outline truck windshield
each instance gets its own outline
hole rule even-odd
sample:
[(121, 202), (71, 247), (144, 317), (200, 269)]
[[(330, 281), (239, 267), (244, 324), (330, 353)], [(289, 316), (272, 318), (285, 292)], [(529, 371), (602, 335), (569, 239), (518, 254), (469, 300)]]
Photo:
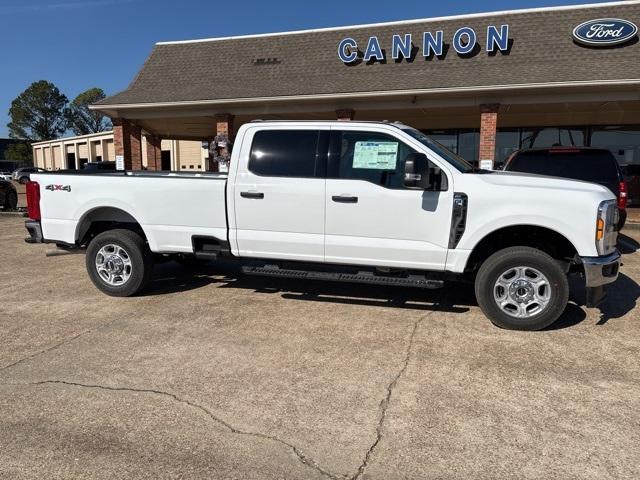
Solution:
[(466, 173), (474, 171), (473, 165), (458, 155), (452, 152), (439, 143), (418, 130), (411, 128), (402, 128), (403, 131), (408, 134), (433, 151), (461, 172)]

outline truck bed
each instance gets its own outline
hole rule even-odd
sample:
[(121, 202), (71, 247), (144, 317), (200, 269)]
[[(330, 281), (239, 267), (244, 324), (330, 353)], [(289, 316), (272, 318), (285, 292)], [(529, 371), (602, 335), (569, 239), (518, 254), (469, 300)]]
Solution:
[(203, 172), (103, 172), (97, 173), (63, 172), (33, 174), (31, 179), (40, 185), (43, 235), (45, 239), (54, 239), (72, 244), (77, 241), (86, 220), (115, 221), (125, 217), (142, 227), (153, 252), (192, 252), (192, 236), (197, 235), (227, 239), (226, 193), (227, 174)]

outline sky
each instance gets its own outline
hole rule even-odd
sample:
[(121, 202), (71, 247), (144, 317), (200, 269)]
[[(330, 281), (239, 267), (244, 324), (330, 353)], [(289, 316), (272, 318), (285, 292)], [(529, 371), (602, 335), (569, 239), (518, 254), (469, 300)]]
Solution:
[[(4, 40), (0, 49), (2, 59), (0, 75), (0, 137), (7, 137), (8, 111), (12, 100), (35, 81), (44, 79), (52, 82), (71, 100), (79, 93), (91, 87), (100, 87), (109, 95), (124, 89), (140, 68), (156, 42), (307, 29), (514, 9), (599, 2), (584, 0), (463, 0), (447, 1), (403, 0), (396, 3), (361, 0), (266, 0), (260, 1), (222, 0), (0, 0), (0, 31)], [(399, 6), (395, 8), (381, 8), (382, 4)]]

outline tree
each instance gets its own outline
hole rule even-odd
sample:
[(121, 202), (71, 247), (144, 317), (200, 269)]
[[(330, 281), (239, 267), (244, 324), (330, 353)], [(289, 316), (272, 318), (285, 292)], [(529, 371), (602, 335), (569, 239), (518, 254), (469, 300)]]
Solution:
[(18, 162), (19, 164), (28, 166), (33, 165), (32, 150), (29, 144), (25, 142), (20, 142), (11, 144), (6, 148), (4, 156), (6, 161), (7, 160)]
[(67, 97), (52, 83), (44, 80), (40, 80), (31, 84), (28, 88), (12, 101), (9, 114), (11, 120), (8, 124), (9, 134), (12, 138), (29, 140), (30, 142), (53, 139), (63, 134), (66, 130), (65, 108), (68, 102)]
[(104, 131), (111, 128), (111, 122), (106, 116), (97, 111), (90, 110), (88, 106), (106, 97), (104, 91), (99, 88), (91, 88), (80, 94), (72, 101), (66, 111), (66, 115), (68, 123), (68, 127), (73, 130), (76, 135), (82, 135)]

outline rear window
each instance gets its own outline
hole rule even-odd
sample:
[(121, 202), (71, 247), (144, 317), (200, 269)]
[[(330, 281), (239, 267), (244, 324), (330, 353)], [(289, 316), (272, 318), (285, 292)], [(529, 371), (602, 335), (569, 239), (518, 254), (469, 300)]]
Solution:
[(615, 159), (609, 151), (587, 150), (565, 151), (552, 152), (554, 151), (540, 150), (542, 151), (528, 151), (517, 154), (508, 165), (507, 170), (520, 172), (538, 174), (594, 182), (612, 181), (617, 183), (618, 173)]

